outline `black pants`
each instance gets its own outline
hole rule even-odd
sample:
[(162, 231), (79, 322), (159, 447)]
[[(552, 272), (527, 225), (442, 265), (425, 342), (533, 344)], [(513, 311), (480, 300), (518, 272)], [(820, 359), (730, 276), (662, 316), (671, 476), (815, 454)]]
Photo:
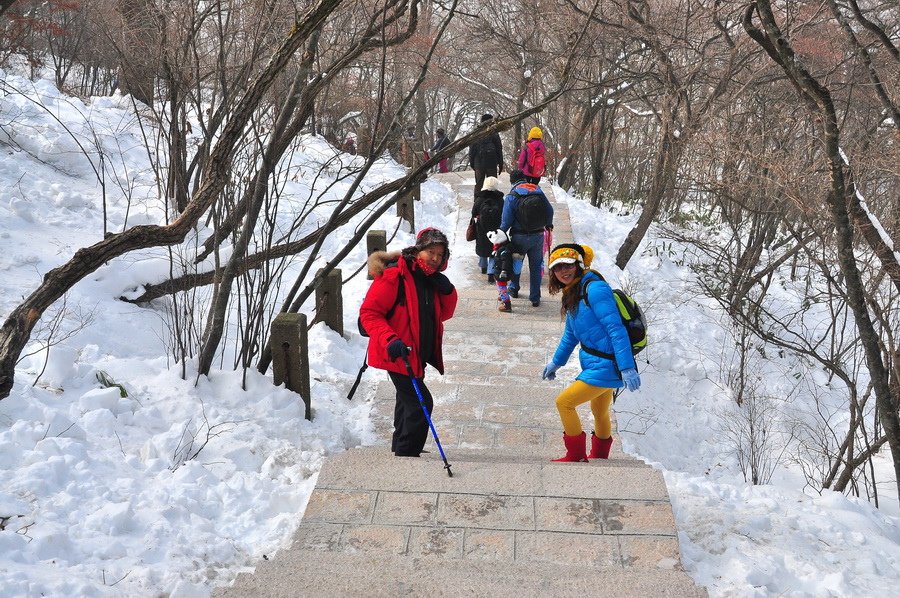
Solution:
[(498, 167), (495, 165), (484, 170), (474, 169), (475, 179), (475, 186), (473, 191), (474, 195), (481, 191), (486, 177), (491, 176), (498, 177)]
[(539, 185), (541, 177), (540, 176), (534, 177), (536, 176), (526, 176), (525, 178), (527, 183), (528, 182), (537, 185)]
[[(396, 399), (394, 417), (394, 430), (392, 440), (392, 451), (398, 456), (419, 456), (425, 444), (429, 431), (428, 422), (423, 411), (409, 377), (392, 372), (388, 373), (396, 389)], [(423, 379), (417, 379), (418, 385), (423, 397), (424, 402), (430, 415), (433, 409), (433, 399), (431, 393), (424, 384)]]

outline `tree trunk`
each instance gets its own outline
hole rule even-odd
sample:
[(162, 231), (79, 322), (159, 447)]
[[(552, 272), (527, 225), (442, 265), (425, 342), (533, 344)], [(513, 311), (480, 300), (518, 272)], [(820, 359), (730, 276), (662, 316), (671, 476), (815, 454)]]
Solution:
[(149, 106), (153, 106), (156, 78), (159, 64), (160, 46), (160, 37), (165, 26), (164, 19), (157, 11), (152, 0), (117, 0), (117, 8), (123, 19), (122, 44), (120, 55), (119, 86), (123, 93), (130, 94), (137, 100)]
[(588, 136), (587, 132), (590, 128), (596, 116), (604, 106), (605, 102), (605, 97), (584, 108), (578, 127), (574, 133), (573, 140), (565, 154), (565, 161), (558, 174), (557, 181), (558, 185), (564, 189), (569, 187), (571, 180), (574, 176), (577, 169), (577, 157), (580, 152), (583, 143)]
[(680, 152), (686, 136), (676, 137), (673, 131), (673, 117), (672, 108), (677, 105), (677, 98), (667, 97), (663, 103), (660, 119), (660, 138), (659, 147), (654, 163), (653, 177), (650, 190), (637, 223), (628, 234), (616, 256), (616, 265), (623, 270), (637, 249), (659, 212), (661, 207), (672, 191), (678, 166)]

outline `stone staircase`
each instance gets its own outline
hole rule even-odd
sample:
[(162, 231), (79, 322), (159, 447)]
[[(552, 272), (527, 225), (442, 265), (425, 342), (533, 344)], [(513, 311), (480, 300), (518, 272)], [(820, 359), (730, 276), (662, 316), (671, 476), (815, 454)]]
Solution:
[[(542, 368), (554, 351), (562, 329), (558, 298), (548, 298), (545, 286), (540, 307), (532, 307), (527, 298), (527, 266), (522, 278), (524, 288), (509, 314), (497, 312), (496, 290), (475, 267), (474, 244), (462, 241), (472, 204), (472, 173), (437, 174), (459, 194), (461, 207), (452, 259), (471, 260), (466, 280), (456, 280), (461, 299), (455, 315), (447, 324), (444, 342), (446, 372), (443, 379), (430, 369), (425, 378), (435, 400), (434, 422), (454, 476), (449, 478), (432, 440), (421, 458), (394, 458), (389, 449), (394, 403), (393, 387), (385, 377), (374, 395), (375, 419), (384, 444), (354, 449), (329, 458), (323, 466), (292, 547), (259, 564), (253, 574), (242, 574), (232, 587), (215, 590), (214, 596), (540, 596), (706, 596), (682, 570), (673, 514), (661, 472), (621, 452), (618, 438), (608, 460), (577, 464), (551, 463), (549, 459), (563, 455), (562, 430), (553, 399), (577, 373), (577, 354), (552, 383), (539, 380)], [(566, 205), (554, 203), (556, 239), (572, 240)], [(593, 427), (588, 407), (579, 408), (586, 431)]]

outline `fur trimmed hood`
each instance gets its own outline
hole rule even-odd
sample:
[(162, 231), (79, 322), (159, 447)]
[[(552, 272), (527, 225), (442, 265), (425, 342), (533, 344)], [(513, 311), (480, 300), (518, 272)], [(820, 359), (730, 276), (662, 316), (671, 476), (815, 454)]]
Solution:
[(399, 260), (401, 256), (401, 251), (374, 251), (368, 258), (367, 262), (369, 275), (374, 278), (378, 278), (382, 276), (385, 270), (391, 262), (395, 262)]

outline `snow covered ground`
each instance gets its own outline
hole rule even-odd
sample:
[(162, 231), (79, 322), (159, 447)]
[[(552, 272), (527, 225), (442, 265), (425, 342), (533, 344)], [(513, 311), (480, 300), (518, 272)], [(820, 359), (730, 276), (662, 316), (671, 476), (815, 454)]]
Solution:
[[(226, 367), (196, 381), (195, 363), (188, 363), (186, 380), (169, 356), (166, 319), (159, 307), (138, 307), (116, 299), (142, 283), (160, 281), (167, 271), (164, 249), (132, 253), (112, 261), (78, 284), (44, 319), (18, 368), (15, 389), (0, 407), (0, 596), (204, 596), (256, 561), (286, 545), (304, 509), (324, 457), (373, 440), (368, 396), (380, 374), (370, 369), (354, 402), (344, 398), (364, 355), (365, 343), (355, 332), (356, 312), (368, 285), (362, 273), (346, 283), (344, 294), (345, 339), (319, 323), (309, 331), (314, 420), (306, 421), (298, 398), (251, 369), (242, 391), (242, 374)], [(614, 268), (612, 254), (635, 222), (635, 216), (595, 209), (555, 188), (570, 207), (576, 238), (597, 250), (595, 266), (616, 285), (629, 288), (649, 314), (651, 338), (639, 393), (624, 393), (615, 405), (625, 450), (663, 469), (674, 506), (686, 570), (714, 596), (893, 596), (900, 581), (900, 511), (887, 455), (879, 463), (881, 511), (863, 500), (805, 488), (803, 477), (784, 460), (767, 486), (745, 484), (721, 419), (735, 403), (719, 379), (729, 342), (717, 306), (696, 296), (680, 248), (649, 239), (622, 274)], [(153, 188), (154, 177), (128, 100), (119, 96), (81, 100), (64, 96), (46, 81), (32, 82), (0, 71), (0, 314), (3, 318), (36, 287), (44, 273), (68, 260), (76, 249), (102, 240), (105, 199), (108, 230), (162, 221), (163, 210)], [(334, 151), (320, 139), (307, 137), (293, 160), (297, 176), (286, 186), (285, 197), (302, 205), (313, 187), (320, 193), (331, 181), (310, 176)], [(447, 188), (431, 180), (423, 185), (416, 222), (452, 231), (457, 207)], [(759, 363), (773, 394), (789, 387), (786, 373), (799, 366), (785, 356)], [(373, 186), (403, 171), (387, 159), (376, 166), (366, 184)], [(321, 255), (332, 256), (353, 233), (353, 223), (328, 238)], [(344, 262), (345, 277), (363, 263), (365, 248), (359, 246)], [(414, 235), (402, 226), (391, 248), (410, 245)], [(803, 412), (811, 398), (793, 392), (789, 408)], [(376, 227), (394, 231), (397, 218), (386, 214)], [(448, 274), (475, 266), (455, 259)], [(288, 268), (290, 278), (302, 264), (302, 256)], [(340, 183), (326, 193), (337, 197), (345, 187)], [(318, 226), (309, 218), (301, 235)], [(55, 315), (62, 313), (59, 326), (50, 334)], [(124, 387), (101, 385), (101, 377)]]

